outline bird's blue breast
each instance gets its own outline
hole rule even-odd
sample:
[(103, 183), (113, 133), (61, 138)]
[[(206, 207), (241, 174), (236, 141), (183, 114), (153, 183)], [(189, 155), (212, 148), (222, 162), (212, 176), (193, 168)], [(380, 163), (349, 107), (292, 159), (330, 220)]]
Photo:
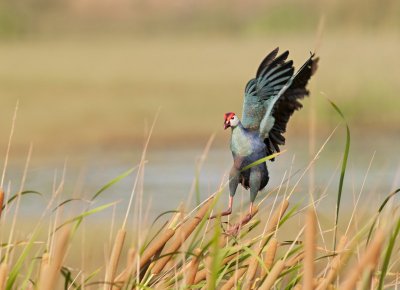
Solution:
[(265, 146), (264, 142), (260, 139), (257, 131), (249, 131), (240, 126), (236, 126), (238, 127), (233, 128), (231, 138), (231, 150), (234, 156), (249, 157), (253, 155), (259, 156), (261, 154), (265, 154)]

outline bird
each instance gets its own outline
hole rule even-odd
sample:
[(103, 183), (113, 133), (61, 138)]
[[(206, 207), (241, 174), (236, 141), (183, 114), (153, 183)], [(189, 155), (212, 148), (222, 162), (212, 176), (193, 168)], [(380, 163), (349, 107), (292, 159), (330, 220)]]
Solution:
[[(279, 49), (278, 47), (264, 57), (257, 70), (256, 76), (249, 81), (245, 87), (243, 107), (241, 120), (234, 112), (224, 113), (224, 130), (231, 128), (230, 148), (233, 156), (233, 165), (229, 174), (229, 198), (228, 209), (221, 213), (220, 216), (226, 216), (232, 214), (233, 201), (238, 185), (241, 184), (245, 189), (250, 191), (250, 203), (249, 212), (241, 223), (246, 223), (252, 218), (254, 202), (258, 192), (265, 188), (269, 180), (269, 174), (266, 161), (252, 167), (254, 162), (271, 155), (280, 152), (280, 146), (285, 145), (285, 139), (283, 135), (286, 131), (288, 121), (294, 112), (302, 108), (300, 100), (310, 94), (306, 87), (311, 77), (317, 70), (319, 58), (315, 57), (315, 53), (311, 53), (309, 57), (296, 73), (293, 64), (293, 60), (288, 60), (289, 50), (278, 55)], [(270, 161), (275, 161), (272, 157)]]

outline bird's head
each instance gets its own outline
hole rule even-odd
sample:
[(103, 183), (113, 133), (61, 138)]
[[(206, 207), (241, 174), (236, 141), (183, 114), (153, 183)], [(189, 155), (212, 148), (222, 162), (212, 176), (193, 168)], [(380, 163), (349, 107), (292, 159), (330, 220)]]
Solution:
[(230, 127), (236, 127), (239, 123), (239, 119), (236, 115), (236, 114), (232, 112), (229, 112), (224, 114), (224, 129), (226, 129)]

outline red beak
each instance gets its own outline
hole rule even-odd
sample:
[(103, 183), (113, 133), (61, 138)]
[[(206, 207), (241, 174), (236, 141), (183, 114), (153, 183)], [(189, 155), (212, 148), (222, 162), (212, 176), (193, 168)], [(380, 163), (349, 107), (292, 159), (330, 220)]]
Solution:
[(229, 121), (228, 123), (224, 123), (224, 130), (225, 130), (230, 127)]

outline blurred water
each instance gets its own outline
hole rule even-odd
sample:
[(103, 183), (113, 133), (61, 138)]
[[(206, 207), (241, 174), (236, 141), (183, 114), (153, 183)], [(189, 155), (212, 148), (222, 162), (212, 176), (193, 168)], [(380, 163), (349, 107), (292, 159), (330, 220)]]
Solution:
[[(142, 218), (151, 220), (162, 212), (175, 209), (182, 202), (188, 201), (196, 173), (197, 162), (204, 149), (184, 149), (153, 150), (149, 149), (146, 160), (143, 188), (139, 182), (136, 192), (136, 196), (143, 192)], [(361, 207), (375, 211), (379, 206), (380, 202), (391, 190), (400, 186), (399, 172), (400, 156), (387, 154), (395, 148), (388, 148), (387, 143), (396, 146), (397, 140), (380, 140), (370, 143), (359, 140), (352, 144), (343, 194), (343, 210), (348, 211), (353, 208), (355, 196), (359, 194), (371, 160), (373, 158), (372, 164), (365, 182)], [(137, 150), (136, 152), (123, 151), (99, 151), (80, 156), (70, 156), (67, 161), (64, 188), (58, 202), (71, 197), (88, 199), (104, 185), (117, 176), (138, 164), (141, 152)], [(42, 159), (33, 159), (27, 177), (25, 189), (41, 191), (44, 195), (41, 197), (32, 195), (24, 197), (21, 204), (21, 215), (29, 217), (39, 216), (46, 206), (53, 190), (53, 181), (56, 175), (57, 185), (60, 181), (65, 161), (48, 159), (45, 163)], [(330, 214), (334, 211), (344, 144), (340, 140), (328, 143), (313, 167), (315, 188), (314, 198), (325, 192), (326, 196), (321, 202), (319, 208)], [(290, 189), (297, 181), (312, 158), (309, 153), (307, 140), (292, 141), (286, 148), (288, 150), (273, 163), (269, 162), (270, 182), (265, 190), (259, 194), (258, 201), (269, 191), (279, 185), (283, 178), (288, 176), (290, 169), (293, 175), (289, 181)], [(232, 163), (230, 152), (227, 148), (212, 148), (206, 157), (199, 175), (199, 189), (201, 201), (217, 190), (226, 180), (226, 175)], [(92, 207), (115, 201), (120, 201), (116, 208), (116, 215), (122, 217), (125, 213), (136, 175), (136, 172), (103, 192)], [(309, 170), (300, 181), (291, 200), (297, 202), (308, 203), (311, 179)], [(17, 191), (23, 170), (23, 162), (12, 163), (5, 180), (12, 180), (11, 187), (13, 192)], [(80, 201), (72, 201), (64, 210), (78, 212), (87, 208), (87, 203)], [(248, 201), (249, 194), (239, 189), (235, 198), (236, 204)], [(220, 203), (221, 208), (225, 207), (228, 192), (225, 187)], [(110, 218), (111, 208), (95, 217)], [(191, 196), (191, 206), (195, 205), (197, 197)], [(265, 202), (273, 202), (274, 194)], [(317, 149), (324, 142), (316, 141)], [(132, 212), (138, 209), (133, 207)], [(285, 186), (281, 192), (285, 192)]]

